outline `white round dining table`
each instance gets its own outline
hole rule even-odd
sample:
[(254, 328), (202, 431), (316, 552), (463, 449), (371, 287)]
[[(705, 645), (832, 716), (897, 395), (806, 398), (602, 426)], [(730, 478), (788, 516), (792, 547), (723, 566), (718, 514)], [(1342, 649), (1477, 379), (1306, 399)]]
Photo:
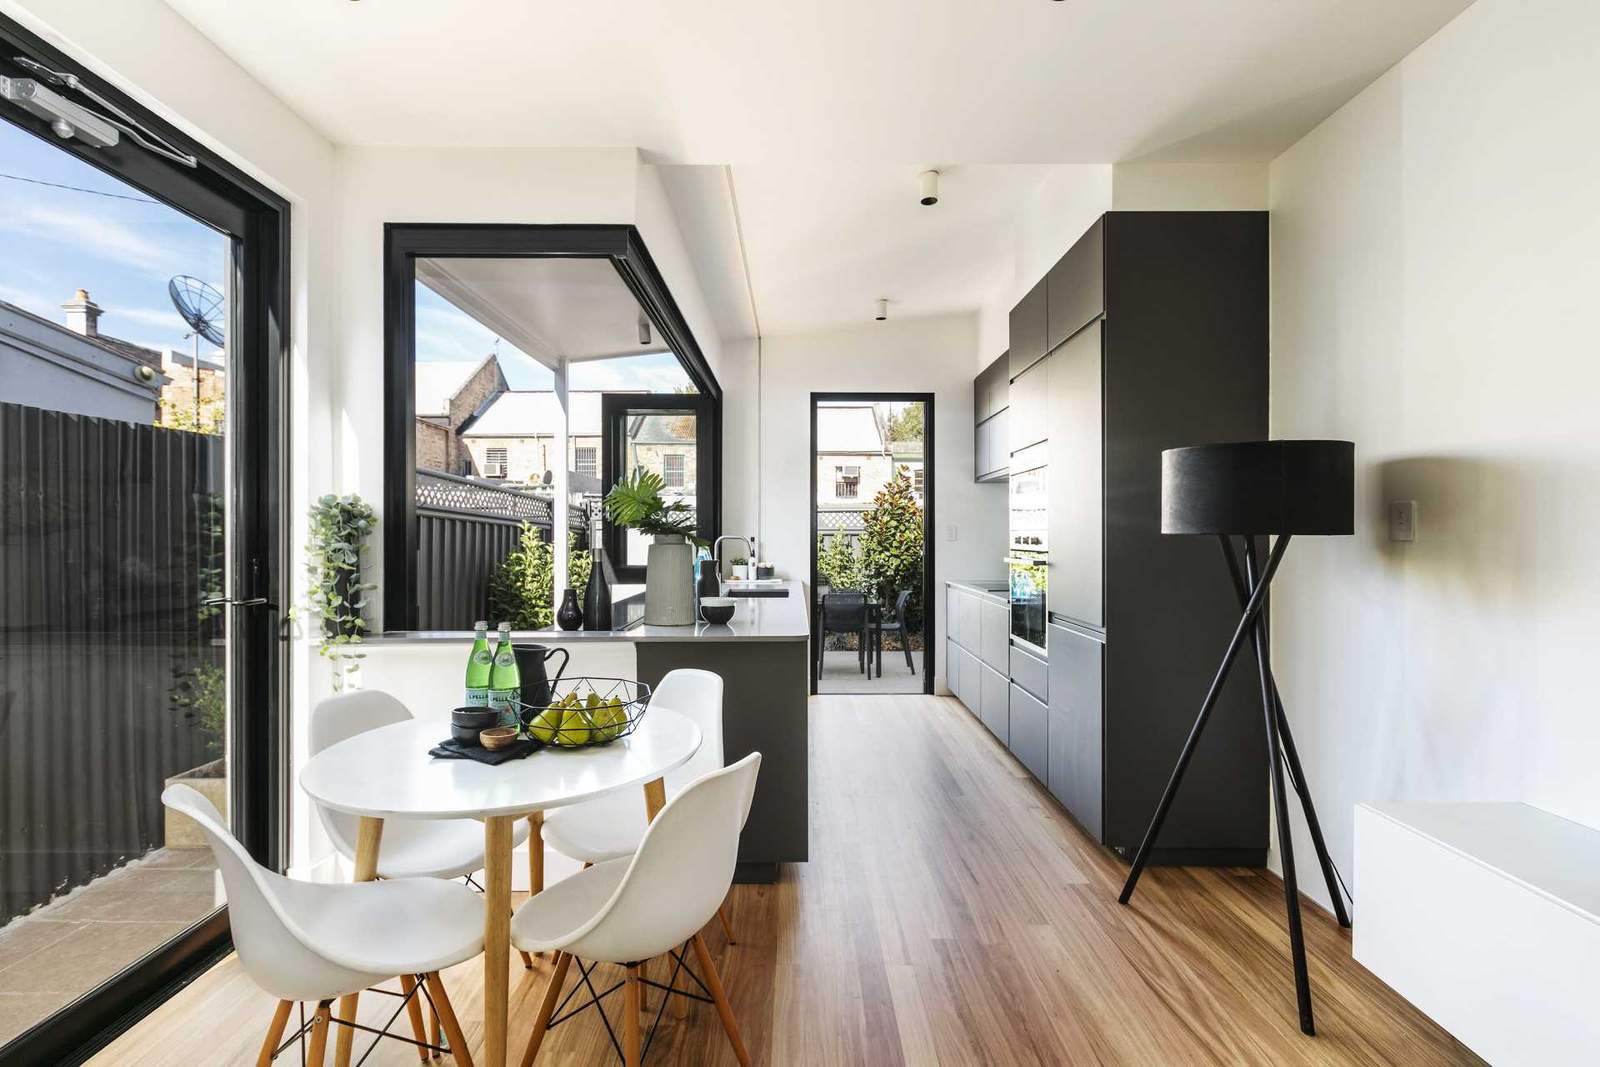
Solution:
[[(315, 802), (360, 818), (354, 881), (374, 879), (385, 819), (482, 819), (485, 829), (484, 1059), (490, 1067), (505, 1067), (507, 1042), (513, 825), (516, 818), (529, 818), (530, 891), (543, 890), (542, 812), (642, 784), (647, 817), (652, 820), (665, 802), (663, 774), (687, 762), (701, 745), (701, 729), (685, 715), (664, 707), (651, 707), (630, 735), (604, 746), (572, 750), (549, 747), (495, 767), (465, 759), (437, 759), (427, 753), (449, 733), (449, 723), (414, 719), (355, 735), (314, 755), (300, 771), (299, 784)], [(347, 1067), (353, 1030), (339, 1026), (336, 1065)], [(339, 1018), (354, 1020), (357, 995), (341, 999)]]

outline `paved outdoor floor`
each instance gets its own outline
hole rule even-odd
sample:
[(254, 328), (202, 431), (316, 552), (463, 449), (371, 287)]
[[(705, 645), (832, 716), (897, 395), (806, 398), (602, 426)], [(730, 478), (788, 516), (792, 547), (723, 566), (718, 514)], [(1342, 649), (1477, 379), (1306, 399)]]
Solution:
[(155, 949), (210, 913), (218, 904), (214, 861), (209, 849), (183, 850), (158, 849), (0, 928), (0, 1045), (7, 1041)]
[(883, 654), (883, 677), (879, 677), (875, 671), (870, 681), (859, 669), (858, 654), (854, 651), (831, 651), (825, 653), (822, 676), (817, 691), (824, 694), (906, 694), (923, 692), (923, 651), (912, 651), (915, 673), (908, 671), (904, 654), (901, 650), (885, 648)]

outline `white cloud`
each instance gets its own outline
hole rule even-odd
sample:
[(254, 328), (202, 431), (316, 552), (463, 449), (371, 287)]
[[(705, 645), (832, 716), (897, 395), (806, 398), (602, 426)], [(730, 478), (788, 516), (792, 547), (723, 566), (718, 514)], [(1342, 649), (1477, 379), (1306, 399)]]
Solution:
[(197, 269), (176, 240), (153, 232), (143, 232), (98, 214), (69, 207), (36, 204), (13, 205), (0, 215), (0, 228), (30, 239), (71, 246), (90, 256), (123, 264), (163, 276), (191, 272)]

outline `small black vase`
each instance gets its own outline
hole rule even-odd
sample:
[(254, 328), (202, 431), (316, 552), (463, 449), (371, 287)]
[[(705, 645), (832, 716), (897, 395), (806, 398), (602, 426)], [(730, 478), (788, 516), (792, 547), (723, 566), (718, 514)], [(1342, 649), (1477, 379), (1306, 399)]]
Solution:
[(556, 620), (561, 629), (568, 631), (577, 630), (583, 626), (584, 616), (579, 604), (576, 590), (570, 587), (564, 591), (562, 603), (556, 615)]

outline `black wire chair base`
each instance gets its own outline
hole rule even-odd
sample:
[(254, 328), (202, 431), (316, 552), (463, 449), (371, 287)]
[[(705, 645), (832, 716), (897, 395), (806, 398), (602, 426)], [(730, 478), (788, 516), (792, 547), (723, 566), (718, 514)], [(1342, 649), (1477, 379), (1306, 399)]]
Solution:
[[(597, 992), (590, 977), (597, 965), (572, 957), (580, 973), (579, 979), (557, 1005), (545, 1029), (550, 1030), (592, 1008), (598, 1012), (613, 1048), (620, 1060), (626, 1060), (621, 1043), (601, 1001), (625, 986), (625, 981), (619, 981), (602, 992)], [(666, 985), (643, 977), (639, 979), (640, 984), (660, 990), (663, 994), (641, 1049), (641, 1060), (647, 1054), (660, 1025), (669, 996), (676, 996), (703, 1003), (714, 1004), (710, 991), (686, 961), (684, 954), (689, 945), (687, 941), (676, 949), (668, 950), (675, 964)], [(679, 989), (675, 986), (680, 972), (686, 974), (701, 991), (697, 993), (688, 988)], [(588, 999), (570, 1010), (565, 1009), (582, 988), (589, 991)]]
[[(435, 1044), (406, 1037), (400, 1034), (389, 1032), (394, 1023), (412, 1000), (420, 996), (437, 1016), (437, 1008), (426, 988), (425, 975), (413, 975), (414, 983), (410, 992), (398, 992), (380, 987), (370, 987), (365, 991), (399, 998), (401, 1003), (381, 1028), (376, 1028), (359, 1023), (338, 1018), (329, 1007), (329, 1027), (335, 1024), (376, 1035), (355, 1063), (358, 1067), (365, 1063), (380, 1041), (386, 1038), (428, 1050), (437, 1056), (451, 1051), (447, 1043)], [(305, 1063), (305, 1038), (315, 1026), (315, 1014), (310, 1022), (306, 1020), (303, 1001), (299, 1006), (299, 1023), (296, 1031), (275, 1048), (270, 1058), (274, 1060), (290, 1046), (299, 1043), (302, 1067)]]

